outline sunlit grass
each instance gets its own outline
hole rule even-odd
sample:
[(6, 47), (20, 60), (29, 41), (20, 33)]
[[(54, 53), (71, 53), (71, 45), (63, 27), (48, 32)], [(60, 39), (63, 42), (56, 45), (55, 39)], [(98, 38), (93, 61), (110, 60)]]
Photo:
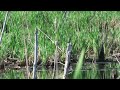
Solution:
[[(107, 35), (108, 37), (104, 44), (105, 52), (105, 56), (108, 57), (111, 55), (109, 50), (113, 49), (114, 53), (116, 53), (120, 52), (118, 48), (119, 48), (120, 42), (120, 26), (119, 28), (120, 21), (119, 23), (120, 17), (120, 12), (116, 11), (70, 11), (66, 14), (62, 11), (11, 11), (7, 22), (7, 26), (9, 31), (9, 33), (4, 33), (3, 38), (2, 44), (0, 46), (0, 60), (2, 60), (6, 57), (17, 58), (22, 61), (25, 60), (25, 55), (24, 36), (26, 39), (27, 54), (27, 58), (32, 61), (33, 59), (34, 51), (34, 36), (35, 28), (38, 27), (47, 35), (54, 41), (58, 41), (59, 45), (59, 46), (62, 50), (61, 55), (62, 59), (60, 60), (64, 60), (65, 56), (65, 52), (67, 43), (69, 39), (70, 38), (71, 38), (71, 42), (73, 46), (72, 48), (72, 52), (78, 56), (79, 56), (74, 75), (74, 78), (83, 78), (81, 69), (84, 58), (83, 57), (93, 56), (96, 60), (97, 59), (99, 51), (99, 49), (103, 39), (102, 32), (103, 32), (105, 36)], [(38, 32), (38, 39), (39, 47), (38, 45), (39, 51), (39, 56), (45, 64), (45, 61), (46, 63), (48, 57), (52, 57), (54, 54), (55, 50), (55, 46), (45, 35), (40, 32)], [(93, 69), (94, 70), (88, 71), (85, 73), (85, 78), (98, 78), (97, 75), (97, 71)], [(108, 29), (107, 33), (103, 28), (101, 32), (100, 30), (100, 23), (105, 24), (103, 23), (108, 22)], [(0, 14), (0, 21), (3, 21), (4, 19), (5, 12), (1, 11)], [(47, 78), (46, 72), (42, 72), (44, 73), (40, 76), (40, 78), (45, 79)], [(13, 74), (13, 77), (7, 76), (8, 75), (7, 73), (5, 78), (16, 78)], [(56, 18), (56, 22), (57, 28), (55, 29), (55, 20)], [(84, 45), (87, 48), (83, 48)], [(17, 72), (13, 72), (11, 73), (15, 73)], [(23, 79), (23, 76), (19, 76), (22, 77)], [(109, 75), (106, 76), (109, 77)]]

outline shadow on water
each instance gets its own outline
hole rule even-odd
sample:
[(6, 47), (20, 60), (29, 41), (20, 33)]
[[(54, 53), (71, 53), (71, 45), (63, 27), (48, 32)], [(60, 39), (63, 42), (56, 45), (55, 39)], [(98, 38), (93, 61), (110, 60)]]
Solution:
[[(103, 43), (102, 46), (100, 50), (99, 56), (98, 57), (98, 61), (101, 62), (105, 62), (104, 50)], [(100, 78), (103, 79), (105, 78), (104, 71), (100, 71)], [(99, 64), (98, 67), (100, 69), (104, 69), (105, 68), (105, 64)]]

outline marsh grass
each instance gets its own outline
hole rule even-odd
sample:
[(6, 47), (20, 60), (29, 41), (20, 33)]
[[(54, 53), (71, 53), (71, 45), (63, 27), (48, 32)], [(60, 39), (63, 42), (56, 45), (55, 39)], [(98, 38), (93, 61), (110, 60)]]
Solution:
[[(60, 47), (62, 51), (60, 51), (61, 59), (59, 59), (63, 62), (64, 62), (66, 46), (67, 43), (69, 38), (71, 38), (72, 48), (73, 55), (77, 55), (71, 59), (74, 59), (79, 62), (76, 65), (75, 71), (71, 74), (72, 76), (71, 78), (83, 78), (91, 78), (91, 79), (95, 78), (99, 78), (98, 76), (99, 72), (97, 72), (97, 68), (95, 68), (89, 71), (84, 72), (82, 76), (82, 71), (79, 71), (85, 58), (91, 58), (94, 60), (96, 60), (98, 56), (99, 50), (100, 47), (103, 40), (102, 38), (102, 34), (104, 34), (104, 36), (107, 36), (107, 40), (105, 41), (104, 46), (105, 57), (109, 57), (113, 54), (118, 53), (120, 52), (119, 48), (120, 44), (120, 26), (119, 28), (120, 20), (120, 12), (118, 11), (65, 11), (67, 12), (61, 11), (11, 11), (7, 23), (9, 33), (4, 33), (3, 40), (2, 38), (2, 42), (0, 45), (0, 60), (2, 60), (7, 57), (16, 58), (17, 58), (21, 61), (24, 61), (26, 57), (24, 40), (26, 37), (26, 41), (27, 57), (28, 61), (33, 61), (34, 57), (34, 36), (35, 28), (38, 27), (48, 36), (54, 41), (58, 41)], [(45, 35), (39, 31), (38, 34), (39, 38), (38, 39), (39, 43), (38, 44), (39, 53), (38, 58), (40, 58), (44, 64), (45, 64), (48, 59), (46, 58), (52, 57), (54, 54), (55, 48), (56, 48), (54, 44)], [(0, 21), (4, 21), (5, 12), (1, 10), (0, 15)], [(103, 27), (105, 22), (109, 23), (108, 24), (108, 29), (106, 32), (104, 28), (100, 29), (101, 24)], [(109, 78), (110, 76), (111, 71), (109, 69), (108, 72), (106, 70), (106, 77)], [(16, 78), (15, 76), (11, 77), (7, 74), (6, 73), (4, 78)], [(42, 78), (46, 79), (48, 77), (44, 74), (38, 78)], [(18, 72), (14, 71), (9, 73), (9, 74), (18, 73), (20, 72)], [(24, 77), (20, 74), (20, 78), (21, 76), (22, 78)], [(82, 47), (84, 46), (85, 48)], [(109, 65), (108, 68), (110, 67)]]

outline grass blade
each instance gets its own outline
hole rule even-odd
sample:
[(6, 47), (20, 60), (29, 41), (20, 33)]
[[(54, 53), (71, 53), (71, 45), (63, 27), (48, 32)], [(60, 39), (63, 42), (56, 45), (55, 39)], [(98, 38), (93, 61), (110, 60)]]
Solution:
[(79, 78), (79, 77), (81, 73), (80, 71), (82, 67), (84, 57), (85, 53), (85, 47), (83, 47), (81, 53), (79, 60), (76, 66), (76, 67), (73, 78), (75, 79)]

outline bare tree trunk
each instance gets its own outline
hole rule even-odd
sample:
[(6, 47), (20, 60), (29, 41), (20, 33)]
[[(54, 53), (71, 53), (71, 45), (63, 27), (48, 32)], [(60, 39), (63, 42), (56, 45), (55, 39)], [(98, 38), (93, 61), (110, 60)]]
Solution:
[(66, 79), (66, 76), (68, 72), (68, 67), (69, 65), (71, 52), (72, 48), (71, 43), (68, 43), (66, 53), (66, 59), (64, 68), (64, 72), (63, 79)]
[(33, 70), (33, 79), (37, 79), (37, 62), (38, 50), (38, 38), (37, 33), (38, 35), (38, 30), (36, 28), (35, 39), (35, 46), (34, 53), (34, 57)]

